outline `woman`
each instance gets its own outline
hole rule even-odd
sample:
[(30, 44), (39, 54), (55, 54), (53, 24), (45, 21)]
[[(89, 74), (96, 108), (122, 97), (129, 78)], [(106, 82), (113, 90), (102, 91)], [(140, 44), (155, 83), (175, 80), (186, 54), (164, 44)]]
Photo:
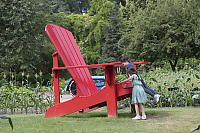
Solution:
[[(132, 101), (131, 101), (135, 106), (136, 115), (133, 119), (132, 117), (133, 120), (138, 120), (143, 119), (141, 120), (146, 120), (146, 116), (143, 105), (142, 104), (146, 102), (147, 99), (146, 94), (142, 86), (141, 78), (137, 73), (137, 71), (133, 68), (135, 67), (130, 67), (127, 72), (129, 76), (129, 78), (124, 81), (132, 81), (133, 88), (132, 93)], [(142, 113), (142, 117), (140, 116), (140, 112)]]

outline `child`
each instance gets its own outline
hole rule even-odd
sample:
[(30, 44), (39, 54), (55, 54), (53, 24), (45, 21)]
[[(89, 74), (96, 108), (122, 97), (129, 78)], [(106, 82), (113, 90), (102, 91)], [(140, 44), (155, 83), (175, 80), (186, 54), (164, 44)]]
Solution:
[[(142, 83), (142, 86), (145, 92), (153, 97), (155, 102), (158, 103), (160, 99), (160, 95), (155, 92), (155, 91), (148, 87), (140, 75), (140, 79)], [(133, 67), (135, 69), (134, 65), (127, 59), (123, 59), (122, 62), (123, 60), (123, 64), (126, 68), (126, 73), (130, 67)]]
[[(135, 106), (136, 116), (133, 118), (131, 119), (136, 120), (140, 120), (138, 119), (146, 120), (146, 115), (144, 111), (144, 107), (143, 107), (142, 103), (145, 103), (147, 99), (146, 94), (142, 86), (141, 78), (140, 77), (137, 73), (137, 71), (133, 68), (135, 67), (130, 67), (127, 72), (129, 76), (129, 78), (124, 81), (128, 81), (132, 80), (133, 89), (132, 94), (132, 101), (131, 101)], [(140, 116), (140, 112), (142, 113), (142, 117)]]

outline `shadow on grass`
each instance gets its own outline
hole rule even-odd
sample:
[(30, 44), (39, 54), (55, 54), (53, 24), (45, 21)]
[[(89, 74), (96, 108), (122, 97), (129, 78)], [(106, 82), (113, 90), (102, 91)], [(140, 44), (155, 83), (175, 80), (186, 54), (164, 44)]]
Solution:
[[(82, 114), (70, 114), (62, 117), (67, 118), (103, 118), (101, 117), (107, 118), (107, 111), (105, 110), (103, 111), (93, 111)], [(169, 112), (162, 110), (163, 111), (159, 110), (148, 110), (147, 109), (146, 114), (148, 118), (148, 120), (162, 118), (168, 117), (170, 116)], [(118, 111), (118, 118), (131, 118), (135, 116), (135, 114), (132, 114), (129, 110), (125, 109), (123, 109), (125, 110), (121, 109), (119, 110)]]
[(159, 118), (165, 118), (170, 116), (170, 113), (167, 111), (161, 110), (163, 111), (159, 110), (150, 110), (146, 111), (146, 113), (148, 120), (155, 119), (159, 119), (157, 118), (161, 119)]
[(90, 112), (89, 112), (81, 114), (76, 113), (72, 114), (70, 114), (62, 117), (69, 118), (90, 118), (99, 117), (103, 117), (107, 118), (107, 112), (103, 111), (92, 111)]

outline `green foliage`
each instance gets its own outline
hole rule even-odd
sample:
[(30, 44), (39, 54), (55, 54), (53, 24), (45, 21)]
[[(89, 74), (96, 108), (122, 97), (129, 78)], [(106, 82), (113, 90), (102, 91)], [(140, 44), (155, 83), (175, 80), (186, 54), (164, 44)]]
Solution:
[(128, 79), (127, 75), (123, 74), (119, 74), (121, 75), (117, 75), (115, 76), (115, 80), (116, 82), (120, 82), (126, 79), (127, 77)]
[[(148, 99), (147, 106), (150, 107), (156, 107), (154, 106), (163, 107), (168, 107), (187, 106), (198, 106), (200, 103), (198, 102), (200, 98), (200, 91), (198, 87), (200, 80), (196, 75), (200, 75), (199, 71), (195, 70), (184, 70), (177, 72), (173, 72), (162, 70), (158, 70), (156, 71), (143, 74), (143, 78), (148, 86), (154, 90), (156, 92), (161, 95), (161, 100), (159, 104), (155, 105), (153, 102), (153, 98), (150, 96), (148, 96), (149, 100)], [(173, 87), (177, 87), (179, 88), (178, 90), (170, 91), (167, 89), (171, 88), (175, 88)], [(195, 99), (194, 95), (198, 96)]]
[(21, 113), (25, 112), (26, 114), (34, 111), (34, 109), (36, 113), (41, 112), (39, 113), (45, 112), (47, 108), (53, 105), (53, 99), (52, 95), (49, 96), (44, 93), (47, 92), (49, 93), (53, 91), (50, 88), (51, 86), (48, 88), (42, 88), (44, 87), (40, 86), (40, 83), (36, 83), (39, 85), (35, 88), (32, 88), (32, 91), (29, 86), (29, 85), (24, 86), (26, 87), (21, 87), (17, 88), (13, 86), (9, 85), (5, 85), (1, 87), (0, 88), (0, 99), (1, 101), (0, 106), (0, 110), (4, 112), (2, 113), (6, 113), (10, 112), (12, 114), (21, 112)]
[[(196, 70), (182, 70), (178, 72), (174, 72), (163, 69), (164, 70), (153, 70), (149, 72), (145, 73), (140, 72), (147, 85), (151, 88), (157, 93), (161, 95), (161, 99), (159, 103), (155, 105), (153, 98), (147, 94), (148, 100), (145, 106), (148, 107), (171, 107), (194, 106), (200, 106), (200, 79), (199, 74), (200, 76), (200, 71)], [(16, 86), (16, 82), (21, 82), (19, 81), (13, 81), (17, 79), (14, 79), (12, 75), (10, 81), (5, 79), (1, 80), (0, 95), (0, 101), (2, 101), (0, 104), (0, 109), (4, 114), (9, 112), (13, 114), (19, 112), (23, 113), (36, 112), (36, 113), (41, 112), (45, 112), (48, 107), (52, 106), (54, 102), (53, 93), (53, 80), (47, 82), (46, 86), (43, 86), (44, 78), (43, 80), (40, 72), (40, 75), (35, 75), (35, 81), (36, 79), (35, 87), (31, 86), (30, 80), (28, 76), (23, 76), (21, 86), (22, 87)], [(116, 73), (115, 80), (116, 82), (120, 82), (127, 78), (127, 74), (121, 74), (117, 75)], [(126, 99), (119, 102), (119, 107), (127, 107), (130, 103), (130, 99)], [(60, 94), (66, 94), (63, 90), (66, 84), (66, 80), (60, 80)], [(169, 88), (174, 88), (177, 87), (180, 89), (169, 91)]]
[(113, 6), (113, 4), (107, 0), (101, 0), (99, 1), (92, 1), (91, 3), (91, 7), (88, 14), (89, 15), (87, 20), (86, 23), (87, 24), (85, 29), (83, 33), (84, 33), (84, 37), (83, 40), (80, 41), (81, 51), (82, 52), (84, 57), (87, 64), (92, 64), (97, 63), (98, 60), (100, 56), (100, 50), (102, 46), (103, 42), (105, 42), (104, 35), (108, 31), (103, 28), (110, 23), (108, 21), (110, 14), (111, 10)]
[[(97, 54), (94, 53), (96, 52), (92, 52), (88, 51), (88, 47), (90, 46), (85, 45), (85, 42), (88, 40), (85, 40), (87, 35), (88, 35), (87, 28), (87, 27), (90, 23), (91, 19), (92, 21), (92, 16), (86, 15), (80, 15), (76, 14), (66, 15), (65, 13), (61, 12), (56, 14), (55, 14), (51, 16), (51, 22), (62, 27), (66, 29), (72, 33), (77, 43), (82, 54), (85, 59), (86, 62), (88, 57), (89, 58), (95, 59), (97, 55)], [(98, 51), (99, 47), (99, 45), (95, 45), (93, 50), (94, 50)]]
[(116, 3), (112, 3), (107, 0), (103, 0), (97, 1), (95, 0), (90, 3), (91, 7), (89, 11), (88, 15), (93, 17), (92, 18), (86, 29), (87, 33), (86, 40), (84, 41), (82, 46), (84, 47), (83, 52), (86, 53), (86, 62), (89, 62), (89, 64), (100, 63), (105, 63), (119, 61), (120, 56), (119, 55), (121, 54), (118, 48), (118, 47), (117, 43), (121, 36), (121, 33), (123, 26), (122, 20), (119, 12), (119, 8), (117, 4)]
[(90, 16), (86, 15), (81, 15), (75, 14), (67, 15), (63, 12), (62, 12), (55, 14), (51, 16), (51, 19), (52, 23), (53, 23), (62, 27), (68, 30), (73, 33), (73, 35), (75, 38), (79, 46), (80, 41), (83, 41), (85, 36), (85, 29), (90, 20)]
[(90, 0), (37, 0), (40, 4), (42, 6), (42, 10), (46, 13), (49, 14), (53, 14), (61, 12), (63, 12), (68, 15), (72, 13), (79, 14), (87, 13), (87, 12), (89, 8), (89, 4)]
[(131, 57), (145, 59), (152, 62), (164, 60), (169, 62), (174, 71), (177, 63), (180, 58), (184, 58), (195, 57), (199, 50), (199, 43), (195, 43), (198, 37), (195, 34), (199, 25), (198, 19), (199, 17), (199, 6), (198, 1), (187, 1), (177, 0), (173, 1), (169, 0), (165, 1), (166, 0), (159, 0), (155, 3), (148, 1), (146, 6), (144, 9), (143, 7), (132, 13), (127, 21), (129, 24), (125, 33), (122, 37), (119, 43), (123, 48), (123, 46), (127, 47), (123, 50), (126, 52), (125, 55)]
[[(112, 62), (119, 62), (121, 57), (129, 57), (133, 61), (141, 61), (145, 60), (149, 61), (150, 66), (147, 70), (151, 67), (165, 67), (166, 69), (170, 66), (166, 62), (170, 64), (174, 71), (176, 66), (179, 70), (187, 67), (197, 68), (195, 64), (199, 61), (200, 53), (200, 21), (199, 17), (200, 12), (199, 8), (200, 4), (198, 0), (189, 1), (185, 0), (118, 0), (55, 0), (57, 1), (49, 0), (14, 0), (10, 1), (0, 0), (0, 29), (1, 27), (0, 36), (0, 72), (4, 72), (11, 76), (9, 71), (14, 71), (18, 76), (24, 71), (32, 75), (39, 72), (38, 70), (42, 71), (46, 77), (45, 82), (50, 78), (47, 73), (52, 73), (52, 59), (51, 55), (55, 50), (44, 32), (44, 28), (46, 24), (51, 23), (56, 24), (72, 32), (75, 38), (83, 56), (87, 64), (105, 63)], [(34, 80), (31, 75), (28, 80), (33, 83)], [(69, 77), (69, 74), (61, 72), (62, 75)], [(61, 61), (60, 66), (64, 66)], [(188, 65), (184, 62), (190, 63)]]
[(49, 64), (45, 60), (47, 55), (48, 55), (46, 47), (44, 41), (42, 40), (44, 31), (43, 30), (45, 25), (46, 17), (39, 9), (40, 9), (39, 5), (34, 1), (30, 0), (28, 1), (24, 0), (20, 0), (4, 1), (0, 0), (0, 10), (1, 14), (0, 21), (0, 29), (1, 27), (0, 36), (1, 45), (0, 48), (0, 70), (14, 70), (17, 72), (25, 70), (29, 71), (33, 71), (41, 65)]
[[(182, 70), (178, 72), (174, 72), (166, 70), (153, 70), (149, 72), (145, 73), (140, 72), (144, 80), (148, 87), (153, 89), (157, 94), (161, 95), (160, 101), (157, 105), (154, 101), (153, 97), (147, 94), (147, 99), (148, 97), (147, 103), (145, 103), (146, 108), (147, 107), (181, 107), (186, 106), (184, 107), (191, 106), (199, 106), (200, 104), (200, 77), (197, 75), (200, 75), (200, 71), (191, 69), (193, 70)], [(120, 107), (121, 106), (128, 106), (130, 102), (129, 98), (124, 100), (119, 102)], [(116, 75), (116, 82), (122, 81), (128, 77), (125, 75)], [(172, 88), (179, 88), (177, 89), (170, 89)]]
[(121, 57), (120, 55), (122, 54), (119, 48), (118, 47), (118, 42), (120, 39), (122, 35), (123, 27), (123, 23), (122, 18), (119, 12), (119, 8), (115, 3), (110, 13), (111, 14), (108, 20), (109, 22), (109, 24), (104, 27), (104, 31), (106, 31), (108, 32), (104, 34), (105, 41), (102, 46), (101, 48), (100, 55), (101, 55), (99, 59), (98, 63), (106, 63), (115, 62), (119, 62)]

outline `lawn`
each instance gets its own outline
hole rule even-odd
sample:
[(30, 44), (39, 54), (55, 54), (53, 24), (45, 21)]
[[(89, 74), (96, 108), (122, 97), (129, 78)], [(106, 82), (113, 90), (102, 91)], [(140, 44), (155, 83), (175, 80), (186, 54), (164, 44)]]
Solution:
[[(92, 111), (85, 114), (71, 114), (63, 117), (57, 118), (44, 118), (44, 114), (40, 114), (16, 115), (9, 115), (12, 119), (14, 127), (14, 129), (12, 132), (10, 125), (8, 124), (8, 120), (0, 119), (0, 133), (96, 133), (94, 132), (101, 133), (131, 133), (136, 132), (136, 133), (140, 132), (149, 133), (158, 133), (175, 132), (186, 133), (190, 132), (190, 129), (197, 127), (200, 123), (200, 108), (193, 108), (187, 107), (189, 108), (162, 108), (146, 109), (147, 120), (130, 120), (134, 115), (129, 113), (131, 112), (127, 109), (118, 110), (119, 116), (117, 119), (107, 118), (107, 114), (106, 110), (100, 111)], [(200, 132), (199, 130), (195, 132)]]

